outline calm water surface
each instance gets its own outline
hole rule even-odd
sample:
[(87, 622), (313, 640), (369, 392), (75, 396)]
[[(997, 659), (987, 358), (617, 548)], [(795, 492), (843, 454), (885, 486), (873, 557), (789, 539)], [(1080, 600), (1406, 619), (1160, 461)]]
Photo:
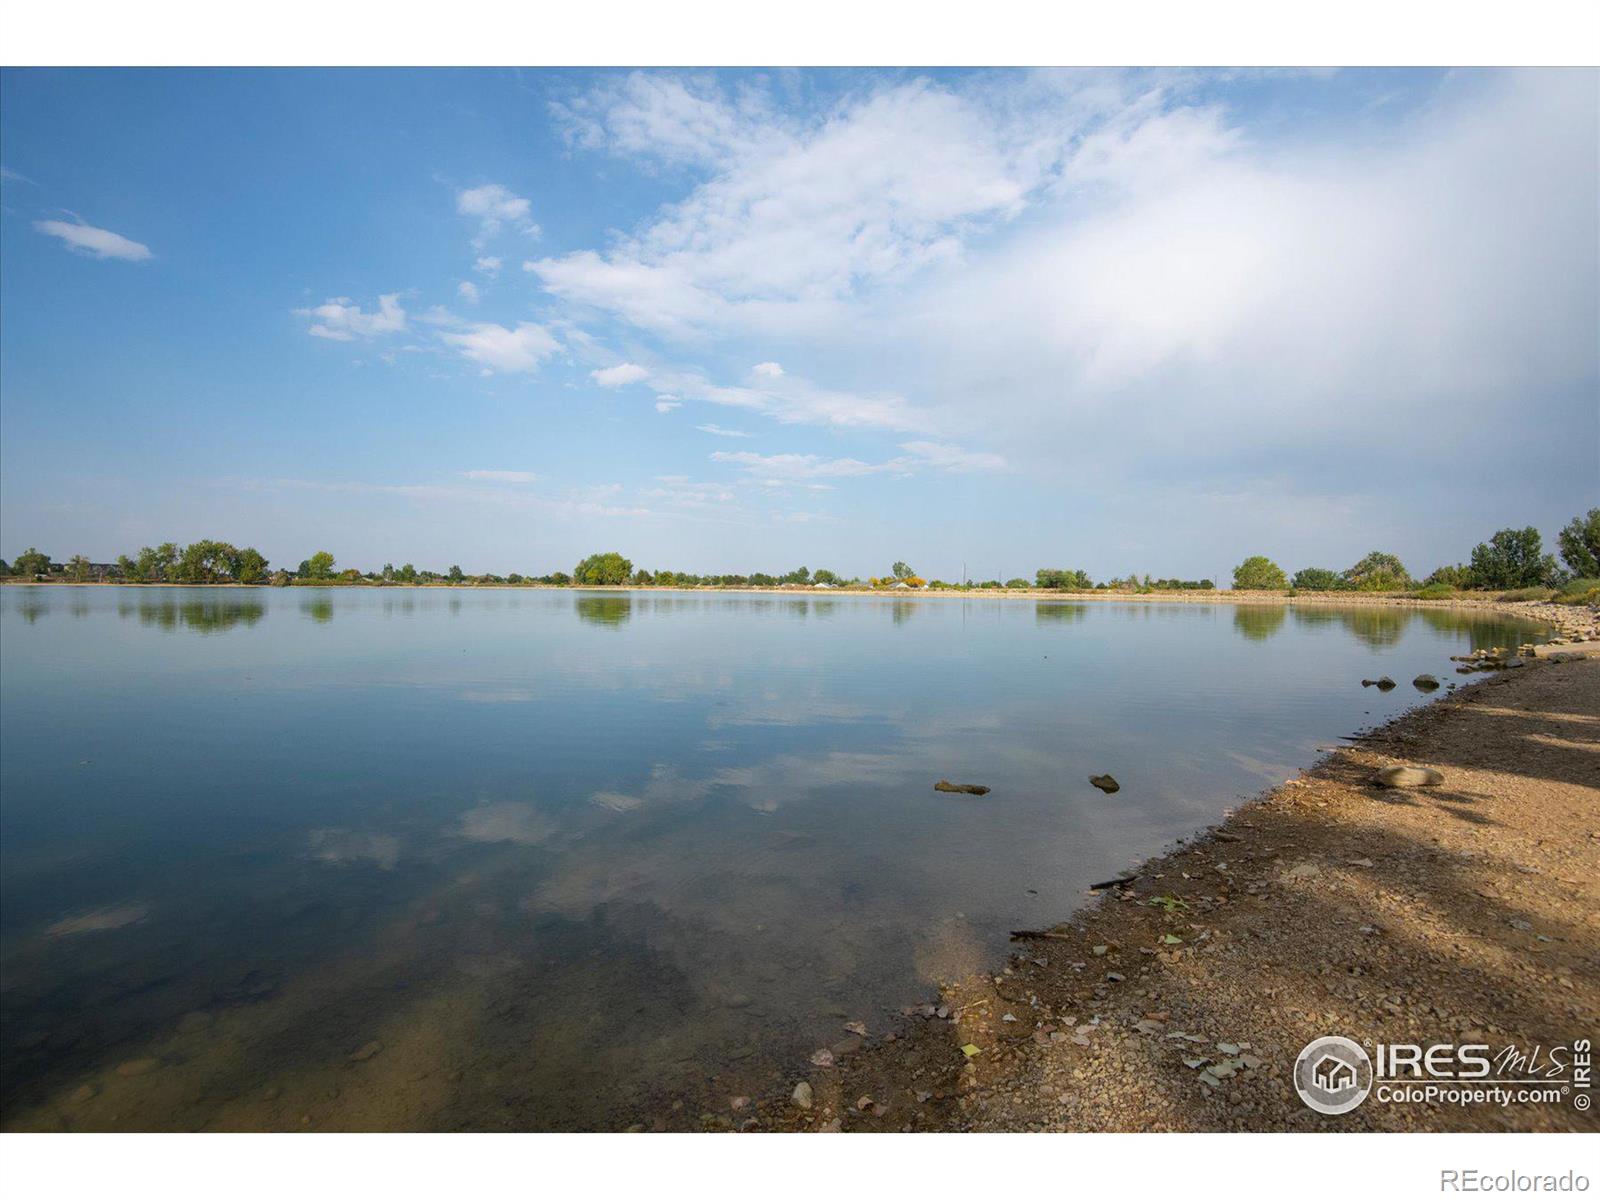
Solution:
[[(781, 1083), (853, 1018), (880, 1032), (898, 1006), (926, 998), (935, 982), (1001, 959), (1010, 929), (1063, 919), (1088, 885), (1219, 817), (1227, 807), (1311, 762), (1319, 745), (1420, 701), (1408, 681), (1423, 670), (1453, 681), (1448, 655), (1526, 640), (1531, 627), (1433, 610), (429, 589), (219, 590), (0, 587), (0, 1102), (9, 1128), (617, 1128), (675, 1111), (680, 1124)], [(983, 800), (932, 792), (940, 777), (993, 787)], [(1386, 696), (1359, 683), (1384, 672), (1403, 682)], [(1109, 798), (1086, 783), (1098, 771), (1123, 782)]]

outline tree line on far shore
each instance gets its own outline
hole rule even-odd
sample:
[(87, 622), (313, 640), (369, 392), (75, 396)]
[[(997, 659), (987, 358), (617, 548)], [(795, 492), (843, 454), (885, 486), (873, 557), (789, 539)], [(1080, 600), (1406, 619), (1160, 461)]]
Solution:
[[(1116, 591), (1138, 593), (1215, 590), (1215, 581), (1131, 575), (1096, 582), (1082, 569), (1040, 568), (1032, 581), (1020, 577), (956, 583), (923, 579), (905, 561), (896, 561), (884, 577), (846, 578), (830, 570), (799, 567), (785, 573), (705, 574), (638, 567), (617, 551), (589, 554), (569, 573), (468, 575), (456, 564), (443, 572), (385, 563), (381, 571), (339, 570), (331, 552), (318, 550), (294, 569), (273, 569), (258, 549), (203, 539), (183, 547), (170, 542), (119, 557), (115, 563), (94, 563), (79, 554), (62, 563), (32, 547), (9, 564), (0, 559), (0, 576), (39, 581), (206, 584), (386, 584), (719, 587), (781, 587), (972, 590)], [(1345, 570), (1305, 566), (1291, 575), (1265, 555), (1252, 555), (1233, 570), (1235, 591), (1404, 593), (1428, 600), (1471, 590), (1534, 598), (1551, 593), (1578, 602), (1600, 603), (1600, 507), (1572, 520), (1557, 536), (1560, 557), (1544, 552), (1537, 528), (1502, 529), (1473, 549), (1469, 563), (1441, 566), (1419, 581), (1394, 554), (1375, 550)]]
[(1443, 565), (1421, 580), (1414, 578), (1396, 555), (1374, 550), (1343, 572), (1314, 566), (1300, 569), (1292, 577), (1265, 555), (1250, 556), (1234, 570), (1233, 586), (1237, 590), (1265, 590), (1299, 592), (1413, 592), (1420, 598), (1444, 598), (1466, 589), (1502, 593), (1558, 593), (1588, 600), (1600, 599), (1600, 507), (1574, 518), (1556, 537), (1561, 560), (1544, 550), (1540, 533), (1535, 527), (1502, 529), (1473, 549), (1468, 563)]

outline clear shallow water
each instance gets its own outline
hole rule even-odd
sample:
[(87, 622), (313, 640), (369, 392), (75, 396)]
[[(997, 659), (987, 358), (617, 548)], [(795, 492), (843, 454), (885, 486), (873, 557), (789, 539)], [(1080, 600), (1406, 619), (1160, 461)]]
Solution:
[[(1449, 655), (1527, 640), (1531, 627), (1435, 610), (442, 589), (5, 588), (0, 593), (0, 1098), (8, 1128), (619, 1128), (688, 1100), (682, 1121), (784, 1080), (850, 1018), (882, 1031), (890, 1013), (947, 979), (1003, 957), (1009, 929), (1065, 918), (1083, 890), (1312, 761), (1320, 745), (1422, 700), (1407, 681), (1423, 670), (1453, 682)], [(933, 793), (940, 777), (993, 787), (983, 799)], [(1402, 684), (1385, 696), (1359, 682), (1386, 672)], [(1086, 783), (1101, 771), (1124, 785), (1108, 798)]]

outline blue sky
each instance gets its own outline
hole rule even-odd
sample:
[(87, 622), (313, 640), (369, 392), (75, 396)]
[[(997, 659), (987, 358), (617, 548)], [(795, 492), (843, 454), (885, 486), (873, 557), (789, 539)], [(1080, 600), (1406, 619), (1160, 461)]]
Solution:
[(1025, 576), (1044, 565), (1220, 578), (1246, 553), (1338, 569), (1378, 546), (1423, 574), (1507, 523), (1554, 529), (1600, 499), (1599, 74), (1592, 71), (902, 71), (6, 70), (0, 80), (0, 555), (30, 546), (103, 560), (152, 542), (220, 536), (290, 564), (323, 547), (344, 563), (545, 573), (610, 547), (647, 566), (723, 572), (819, 565), (866, 575), (902, 558), (927, 575)]

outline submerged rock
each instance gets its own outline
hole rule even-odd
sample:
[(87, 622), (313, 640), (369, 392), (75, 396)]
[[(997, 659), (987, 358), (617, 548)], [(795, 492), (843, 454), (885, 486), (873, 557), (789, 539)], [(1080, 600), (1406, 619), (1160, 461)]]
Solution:
[(991, 790), (988, 786), (973, 784), (956, 784), (942, 779), (934, 785), (934, 790), (941, 792), (968, 794), (981, 796), (989, 794)]
[(116, 1068), (117, 1075), (125, 1077), (135, 1077), (148, 1074), (160, 1068), (162, 1062), (156, 1058), (143, 1058), (124, 1062)]
[(371, 1059), (381, 1052), (384, 1048), (381, 1041), (374, 1040), (365, 1044), (350, 1054), (349, 1059), (354, 1062), (363, 1062)]
[(1114, 777), (1108, 774), (1089, 776), (1089, 782), (1095, 787), (1107, 794), (1111, 794), (1120, 790), (1120, 785)]
[(1444, 774), (1434, 768), (1398, 765), (1381, 768), (1374, 774), (1373, 781), (1381, 786), (1392, 788), (1410, 788), (1438, 786), (1444, 782)]
[(1440, 685), (1439, 681), (1430, 674), (1419, 674), (1413, 681), (1413, 686), (1419, 690), (1426, 691), (1436, 690)]
[(798, 1107), (804, 1110), (810, 1110), (813, 1104), (813, 1091), (809, 1082), (802, 1081), (796, 1085), (792, 1094), (793, 1103)]
[(1387, 676), (1383, 676), (1375, 680), (1371, 679), (1362, 679), (1362, 687), (1376, 686), (1382, 691), (1390, 690), (1397, 686), (1394, 680)]

